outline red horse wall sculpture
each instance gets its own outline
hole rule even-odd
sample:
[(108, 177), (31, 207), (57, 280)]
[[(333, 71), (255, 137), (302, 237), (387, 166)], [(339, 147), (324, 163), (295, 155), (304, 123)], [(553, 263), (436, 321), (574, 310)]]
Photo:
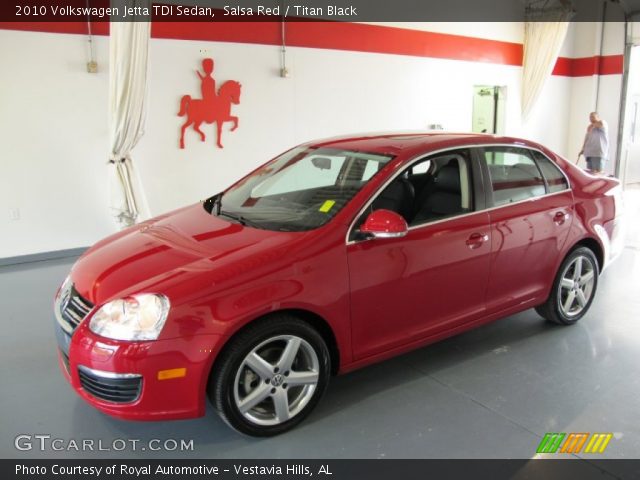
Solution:
[(212, 75), (214, 64), (213, 59), (207, 58), (202, 61), (203, 74), (196, 70), (201, 82), (202, 99), (192, 99), (190, 95), (185, 95), (181, 98), (179, 116), (187, 116), (186, 122), (181, 126), (180, 148), (185, 148), (184, 137), (186, 128), (193, 124), (193, 129), (200, 135), (201, 141), (205, 141), (206, 137), (200, 126), (203, 122), (209, 124), (216, 123), (217, 129), (217, 147), (224, 148), (221, 142), (223, 122), (233, 122), (232, 132), (238, 128), (238, 117), (231, 115), (231, 105), (240, 103), (241, 84), (233, 80), (225, 82), (216, 93), (215, 81)]

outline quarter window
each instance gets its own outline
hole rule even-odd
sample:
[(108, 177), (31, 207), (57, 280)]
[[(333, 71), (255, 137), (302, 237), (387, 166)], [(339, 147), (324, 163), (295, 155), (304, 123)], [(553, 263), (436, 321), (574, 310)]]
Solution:
[(544, 195), (545, 191), (545, 183), (540, 171), (531, 157), (525, 149), (504, 147), (491, 147), (483, 149), (483, 156), (489, 171), (493, 193), (494, 207)]
[(563, 191), (569, 187), (566, 179), (564, 175), (554, 163), (542, 153), (537, 151), (531, 151), (546, 180), (548, 193), (553, 193)]

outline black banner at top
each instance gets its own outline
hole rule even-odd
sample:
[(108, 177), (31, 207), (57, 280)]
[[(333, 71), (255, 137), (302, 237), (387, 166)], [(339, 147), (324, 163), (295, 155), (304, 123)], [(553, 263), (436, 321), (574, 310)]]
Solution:
[(622, 21), (640, 12), (640, 0), (390, 0), (164, 0), (157, 2), (133, 0), (9, 0), (0, 3), (0, 22), (76, 22), (143, 21), (165, 22), (304, 21), (324, 20), (333, 21), (372, 22), (394, 21), (399, 22), (486, 22), (493, 21), (504, 22), (569, 20), (574, 21)]

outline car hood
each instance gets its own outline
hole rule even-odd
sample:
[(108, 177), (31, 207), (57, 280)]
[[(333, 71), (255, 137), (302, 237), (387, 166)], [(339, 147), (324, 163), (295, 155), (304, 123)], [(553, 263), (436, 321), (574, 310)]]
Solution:
[(247, 270), (281, 257), (286, 252), (292, 252), (292, 246), (306, 236), (306, 232), (277, 232), (247, 227), (221, 219), (208, 213), (200, 203), (170, 213), (135, 226), (102, 240), (85, 252), (72, 269), (72, 278), (80, 295), (97, 304), (122, 296), (140, 292), (163, 293), (173, 285), (183, 283), (194, 276), (206, 274), (209, 286), (222, 283), (226, 279), (238, 276), (243, 268)]

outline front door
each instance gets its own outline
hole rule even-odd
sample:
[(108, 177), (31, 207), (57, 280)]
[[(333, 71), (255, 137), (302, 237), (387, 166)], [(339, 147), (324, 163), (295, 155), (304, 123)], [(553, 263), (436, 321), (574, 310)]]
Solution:
[[(393, 209), (394, 201), (387, 192), (392, 190), (406, 196), (406, 189), (394, 188), (394, 181), (419, 185), (412, 194), (413, 207), (408, 210), (406, 198), (395, 198), (395, 203), (408, 221), (410, 227), (407, 235), (401, 238), (358, 240), (350, 241), (347, 248), (350, 277), (353, 348), (355, 359), (362, 359), (434, 335), (482, 316), (485, 310), (484, 301), (489, 272), (490, 250), (490, 234), (489, 213), (477, 210), (474, 199), (471, 163), (467, 151), (426, 160), (432, 163), (430, 171), (434, 181), (411, 182), (411, 168), (399, 175), (377, 198), (386, 198), (384, 208)], [(422, 168), (414, 168), (415, 174), (424, 175)], [(376, 209), (374, 200), (371, 210)]]

